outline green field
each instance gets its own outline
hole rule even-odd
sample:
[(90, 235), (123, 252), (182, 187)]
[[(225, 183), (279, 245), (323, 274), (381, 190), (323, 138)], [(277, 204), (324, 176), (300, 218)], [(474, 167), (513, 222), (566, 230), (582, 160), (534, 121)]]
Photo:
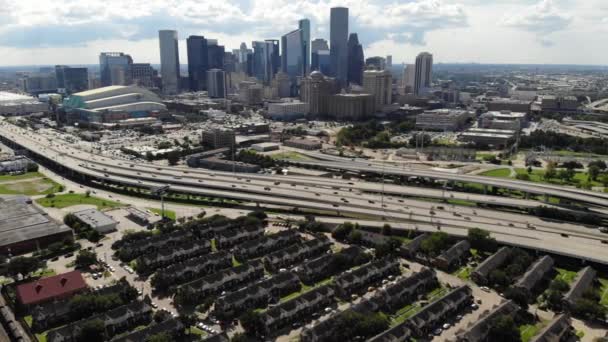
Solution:
[(576, 278), (577, 272), (564, 269), (560, 268), (556, 268), (558, 274), (555, 279), (559, 279), (563, 280), (569, 284), (571, 284), (574, 280)]
[(509, 168), (498, 168), (500, 169), (495, 169), (487, 171), (479, 174), (483, 176), (495, 177), (506, 178), (510, 176), (511, 172)]
[(29, 172), (19, 175), (0, 175), (0, 182), (9, 181), (20, 180), (32, 178), (42, 178), (46, 177), (45, 175), (39, 172)]
[(538, 334), (543, 327), (548, 323), (544, 321), (542, 321), (533, 325), (529, 324), (523, 325), (519, 327), (520, 334), (522, 342), (527, 342), (531, 340), (534, 336)]
[(84, 204), (91, 205), (95, 205), (100, 210), (119, 207), (124, 205), (123, 204), (116, 202), (96, 197), (90, 196), (88, 197), (84, 194), (62, 194), (49, 198), (41, 198), (36, 200), (37, 203), (45, 207), (65, 208), (71, 206)]
[(32, 172), (24, 174), (12, 176), (8, 175), (4, 175), (0, 176), (0, 194), (18, 195), (18, 194), (30, 196), (54, 193), (58, 192), (62, 190), (62, 186), (38, 172)]
[(463, 280), (468, 280), (470, 279), (470, 275), (472, 271), (472, 268), (468, 266), (464, 266), (462, 267), (453, 274), (457, 276), (457, 277)]
[(407, 319), (412, 316), (420, 310), (423, 307), (418, 304), (414, 303), (415, 304), (410, 304), (405, 306), (397, 311), (394, 315), (391, 316), (390, 324), (391, 328), (402, 323)]
[(276, 160), (284, 160), (303, 161), (308, 161), (313, 160), (313, 159), (307, 156), (297, 152), (289, 151), (284, 151), (286, 152), (281, 152), (273, 154), (270, 155), (270, 157)]
[(600, 296), (601, 296), (600, 300), (600, 304), (606, 307), (608, 307), (608, 279), (604, 278), (600, 278), (598, 279), (601, 285), (600, 288)]
[[(175, 211), (174, 211), (166, 209), (164, 211), (166, 217), (174, 221), (176, 220), (176, 215)], [(148, 209), (152, 212), (156, 214), (161, 215), (161, 209), (155, 208), (146, 208)]]

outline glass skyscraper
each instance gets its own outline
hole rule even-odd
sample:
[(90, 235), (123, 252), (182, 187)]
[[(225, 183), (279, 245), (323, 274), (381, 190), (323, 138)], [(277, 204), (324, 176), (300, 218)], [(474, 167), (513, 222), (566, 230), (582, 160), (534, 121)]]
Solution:
[(99, 61), (100, 59), (100, 78), (102, 86), (121, 85), (127, 85), (131, 83), (130, 77), (131, 73), (131, 66), (133, 61), (130, 55), (119, 52), (105, 52), (100, 54)]
[(164, 94), (177, 94), (179, 90), (180, 70), (178, 46), (178, 40), (177, 31), (173, 30), (160, 30), (159, 33), (161, 68), (162, 89)]
[(304, 50), (303, 54), (304, 58), (303, 61), (305, 75), (306, 74), (310, 73), (311, 55), (311, 41), (310, 32), (311, 28), (309, 19), (303, 19), (298, 22), (300, 30), (302, 30), (302, 38), (303, 50)]
[(296, 93), (295, 89), (296, 77), (304, 75), (304, 48), (302, 43), (303, 39), (303, 30), (297, 29), (282, 36), (282, 45), (281, 43), (282, 52), (281, 56), (282, 60), (282, 71), (288, 75), (290, 79), (292, 88), (292, 97)]
[(335, 77), (341, 87), (346, 85), (347, 79), (348, 55), (347, 47), (348, 33), (348, 8), (340, 7), (331, 8), (330, 17), (330, 45), (331, 67), (331, 76)]
[(187, 40), (188, 70), (189, 76), (189, 86), (191, 91), (200, 91), (206, 89), (206, 73), (209, 68), (208, 63), (208, 52), (207, 41), (204, 36), (189, 36)]

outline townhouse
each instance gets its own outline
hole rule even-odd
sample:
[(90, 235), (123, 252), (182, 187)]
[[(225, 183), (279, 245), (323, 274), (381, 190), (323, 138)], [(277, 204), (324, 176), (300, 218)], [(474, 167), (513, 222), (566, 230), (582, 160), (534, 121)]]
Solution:
[(99, 320), (103, 322), (105, 330), (104, 333), (105, 340), (122, 332), (133, 328), (139, 325), (146, 325), (151, 322), (152, 314), (152, 307), (146, 303), (141, 301), (135, 301), (129, 304), (124, 305), (101, 314), (93, 316), (84, 320), (80, 320), (57, 329), (47, 332), (47, 342), (74, 342), (79, 340), (82, 329), (86, 323), (95, 320)]
[(532, 290), (537, 287), (541, 280), (546, 277), (549, 272), (551, 272), (554, 264), (554, 260), (549, 256), (545, 255), (534, 262), (528, 269), (523, 276), (519, 278), (513, 286), (522, 290), (531, 295)]
[(424, 307), (418, 312), (404, 322), (411, 330), (414, 336), (425, 336), (439, 323), (443, 322), (467, 306), (471, 304), (473, 299), (471, 287), (464, 285), (451, 291), (445, 295)]
[(151, 236), (145, 239), (139, 240), (124, 244), (119, 249), (119, 257), (124, 261), (131, 260), (147, 253), (151, 253), (169, 246), (176, 245), (183, 241), (193, 240), (192, 234), (187, 230), (183, 229), (179, 229), (170, 233)]
[(236, 247), (234, 252), (237, 259), (242, 260), (259, 257), (272, 251), (277, 250), (296, 243), (300, 241), (300, 236), (296, 230), (285, 230), (274, 234), (268, 235), (249, 241), (243, 242)]
[(136, 342), (145, 341), (152, 336), (159, 334), (166, 334), (175, 342), (183, 339), (185, 332), (185, 325), (177, 318), (172, 318), (156, 324), (153, 324), (143, 329), (131, 333), (124, 336), (112, 339), (111, 342)]
[(532, 338), (531, 342), (551, 342), (570, 341), (573, 336), (572, 323), (569, 315), (565, 314), (558, 314), (552, 319), (550, 323), (546, 326), (533, 338)]
[(411, 341), (412, 331), (404, 324), (398, 324), (392, 328), (381, 333), (367, 340), (367, 342), (407, 342)]
[(415, 301), (419, 294), (425, 293), (439, 285), (435, 271), (424, 266), (419, 272), (416, 272), (407, 277), (400, 277), (394, 281), (378, 290), (373, 298), (378, 298), (382, 304), (382, 308), (384, 308), (388, 311), (395, 311), (402, 307), (408, 303)]
[(158, 250), (152, 253), (146, 254), (137, 259), (137, 272), (143, 274), (147, 274), (158, 268), (162, 267), (197, 256), (209, 253), (211, 250), (211, 242), (208, 240), (187, 240), (171, 248), (166, 248)]
[(337, 277), (334, 282), (341, 296), (345, 297), (366, 287), (370, 284), (374, 283), (392, 274), (400, 274), (400, 268), (399, 261), (394, 258), (385, 258), (371, 262), (353, 270), (349, 270)]
[(462, 259), (468, 256), (470, 248), (470, 243), (466, 240), (462, 240), (455, 244), (436, 258), (434, 258), (432, 262), (434, 266), (438, 268), (446, 271), (458, 265)]
[(262, 318), (263, 327), (267, 333), (277, 330), (296, 321), (309, 316), (323, 308), (331, 305), (334, 301), (335, 290), (331, 286), (324, 285), (301, 295), (295, 298), (268, 309), (264, 314)]
[(317, 256), (329, 250), (331, 243), (326, 237), (322, 237), (306, 241), (302, 243), (293, 245), (269, 254), (263, 258), (264, 263), (268, 268), (270, 270), (277, 270), (281, 268), (286, 268), (304, 260), (304, 259)]
[(214, 310), (217, 316), (226, 317), (231, 317), (235, 315), (251, 309), (265, 307), (272, 301), (278, 301), (280, 297), (288, 294), (300, 290), (301, 286), (300, 280), (294, 273), (288, 272), (283, 272), (271, 277), (220, 297), (215, 302)]
[(489, 310), (484, 311), (476, 321), (471, 323), (463, 330), (457, 332), (456, 337), (456, 342), (478, 342), (485, 341), (489, 333), (495, 319), (500, 316), (505, 315), (514, 316), (519, 309), (519, 307), (512, 300), (508, 300)]
[(508, 258), (510, 257), (512, 249), (505, 246), (500, 249), (477, 266), (473, 272), (471, 272), (471, 278), (476, 284), (483, 285), (487, 284), (490, 272), (504, 265)]
[(428, 234), (424, 233), (412, 239), (412, 240), (408, 243), (404, 246), (401, 247), (401, 253), (404, 257), (409, 258), (415, 258), (419, 251), (421, 247), (422, 242), (428, 237)]
[(220, 251), (213, 253), (188, 259), (182, 262), (177, 263), (161, 269), (156, 272), (154, 276), (156, 284), (164, 284), (172, 286), (189, 281), (195, 278), (204, 276), (222, 269), (232, 267), (232, 255), (224, 251)]
[(254, 260), (239, 266), (223, 270), (185, 284), (177, 288), (178, 292), (185, 291), (191, 297), (193, 302), (199, 301), (210, 295), (214, 295), (223, 291), (231, 289), (254, 280), (262, 278), (264, 274), (264, 267), (262, 262), (258, 260)]
[(218, 248), (228, 248), (244, 241), (259, 238), (264, 235), (264, 226), (251, 226), (247, 227), (232, 229), (228, 229), (221, 232), (216, 235), (216, 243)]
[(578, 272), (576, 277), (572, 284), (570, 285), (570, 289), (565, 294), (563, 299), (566, 305), (570, 306), (574, 305), (577, 300), (581, 298), (584, 292), (592, 286), (596, 277), (596, 271), (592, 267), (588, 266)]
[(331, 276), (335, 273), (341, 271), (337, 266), (336, 258), (344, 258), (346, 262), (346, 266), (354, 267), (368, 261), (369, 257), (364, 253), (363, 249), (357, 246), (351, 246), (343, 249), (337, 253), (323, 255), (315, 259), (309, 261), (297, 267), (297, 274), (304, 283), (311, 283)]

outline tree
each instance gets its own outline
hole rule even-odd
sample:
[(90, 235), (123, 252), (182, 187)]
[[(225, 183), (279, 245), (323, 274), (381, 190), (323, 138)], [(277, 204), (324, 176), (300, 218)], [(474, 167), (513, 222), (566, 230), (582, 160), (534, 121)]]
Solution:
[(7, 273), (14, 277), (19, 274), (25, 277), (30, 273), (40, 268), (44, 267), (45, 262), (41, 261), (35, 257), (28, 257), (18, 256), (20, 257), (15, 257), (10, 260), (7, 267)]
[(467, 238), (472, 248), (485, 251), (494, 251), (497, 245), (496, 240), (490, 236), (490, 234), (488, 231), (477, 228), (470, 228), (468, 232)]
[(332, 233), (332, 237), (337, 240), (345, 240), (354, 228), (354, 225), (350, 222), (345, 222), (341, 225), (340, 225), (334, 229)]
[(262, 332), (261, 328), (262, 328), (261, 320), (262, 320), (261, 314), (251, 310), (248, 311), (239, 318), (241, 325), (245, 331), (247, 335), (252, 336), (259, 336)]
[(449, 236), (444, 232), (434, 232), (421, 243), (421, 249), (426, 255), (434, 257), (434, 256), (438, 255), (441, 251), (447, 247), (449, 240)]
[(509, 286), (510, 280), (505, 272), (499, 269), (495, 269), (490, 272), (489, 276), (489, 280), (490, 284), (495, 284), (501, 287)]
[(392, 235), (392, 227), (388, 224), (384, 224), (381, 231), (382, 235), (388, 236)]
[(244, 334), (239, 332), (240, 333), (236, 333), (230, 340), (230, 342), (255, 342), (256, 340)]
[(520, 333), (518, 328), (513, 318), (509, 315), (501, 315), (493, 320), (489, 333), (487, 340), (495, 342), (510, 342), (521, 341)]
[(588, 168), (588, 173), (590, 180), (595, 181), (597, 178), (600, 172), (599, 166), (593, 165), (592, 166)]
[(362, 235), (360, 231), (356, 229), (353, 229), (349, 234), (347, 240), (351, 243), (356, 244), (360, 244), (362, 240)]
[(576, 300), (572, 308), (572, 313), (576, 316), (581, 317), (585, 319), (603, 319), (606, 313), (606, 309), (596, 301), (594, 301), (588, 298), (581, 298)]
[(171, 165), (175, 165), (179, 162), (180, 158), (180, 152), (176, 150), (171, 150), (173, 151), (168, 152), (167, 156), (168, 162)]
[(527, 173), (530, 174), (531, 174), (533, 170), (531, 166), (528, 166), (527, 169)]
[(145, 340), (148, 342), (170, 342), (174, 341), (174, 340), (171, 335), (170, 335), (166, 332), (162, 332), (150, 336)]
[(547, 163), (546, 169), (543, 177), (545, 180), (549, 180), (553, 178), (555, 178), (556, 174), (555, 166), (555, 162), (551, 161)]
[(26, 167), (27, 172), (38, 172), (39, 168), (38, 164), (32, 162), (27, 164), (27, 169)]
[(517, 304), (524, 310), (527, 310), (528, 306), (528, 302), (529, 298), (527, 292), (519, 288), (514, 287), (510, 287), (505, 293), (505, 297), (512, 300)]
[(392, 255), (396, 255), (397, 254), (397, 250), (401, 247), (402, 244), (400, 240), (396, 238), (391, 237), (389, 240), (384, 243), (380, 244), (376, 246), (375, 254), (376, 258), (382, 258), (386, 256)]
[(84, 322), (81, 326), (81, 331), (79, 336), (78, 341), (87, 342), (100, 342), (105, 341), (105, 329), (104, 322), (100, 319), (89, 320)]
[(81, 250), (77, 255), (75, 261), (76, 267), (79, 268), (85, 268), (90, 266), (96, 263), (97, 261), (97, 257), (96, 253), (91, 251), (85, 250)]
[(588, 167), (596, 166), (597, 167), (601, 170), (606, 170), (608, 166), (607, 165), (603, 160), (594, 160), (588, 163)]

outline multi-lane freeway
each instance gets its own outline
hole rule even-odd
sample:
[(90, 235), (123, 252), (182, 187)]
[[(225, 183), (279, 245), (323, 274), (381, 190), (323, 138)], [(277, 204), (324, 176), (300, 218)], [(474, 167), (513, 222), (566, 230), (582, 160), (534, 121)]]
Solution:
[[(491, 231), (499, 241), (530, 248), (551, 250), (557, 253), (608, 264), (608, 250), (603, 241), (608, 237), (596, 229), (563, 222), (544, 221), (536, 217), (517, 213), (423, 201), (410, 197), (426, 197), (448, 199), (459, 199), (510, 207), (533, 207), (540, 203), (535, 201), (413, 187), (385, 185), (382, 192), (378, 183), (325, 178), (248, 174), (238, 174), (180, 167), (161, 166), (149, 163), (135, 163), (92, 154), (69, 145), (44, 134), (40, 134), (3, 122), (0, 125), (0, 136), (4, 142), (27, 150), (35, 157), (60, 166), (67, 174), (98, 183), (106, 183), (132, 187), (147, 188), (170, 185), (172, 192), (197, 196), (229, 198), (248, 203), (271, 205), (312, 210), (318, 212), (333, 213), (359, 220), (368, 225), (379, 225), (388, 222), (397, 228), (425, 230), (441, 230), (458, 235), (466, 234), (467, 228), (478, 227)], [(599, 198), (593, 194), (584, 192), (572, 195)]]

